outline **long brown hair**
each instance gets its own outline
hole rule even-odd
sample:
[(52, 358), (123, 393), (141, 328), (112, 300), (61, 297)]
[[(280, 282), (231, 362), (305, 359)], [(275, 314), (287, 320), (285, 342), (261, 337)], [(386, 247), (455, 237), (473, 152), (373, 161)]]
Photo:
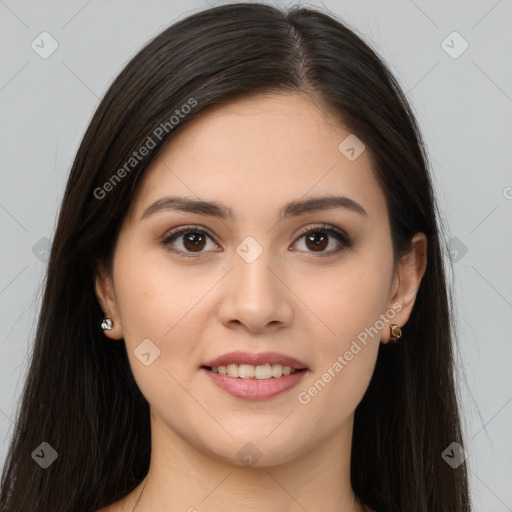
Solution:
[[(143, 480), (150, 463), (150, 408), (133, 379), (124, 344), (107, 341), (98, 326), (103, 315), (94, 292), (94, 277), (99, 261), (109, 265), (117, 235), (143, 173), (174, 135), (206, 108), (255, 93), (299, 91), (314, 97), (343, 120), (344, 124), (371, 150), (373, 169), (387, 200), (395, 262), (409, 249), (412, 236), (419, 231), (428, 235), (427, 267), (411, 315), (398, 345), (380, 345), (375, 371), (365, 395), (355, 412), (350, 480), (357, 498), (374, 509), (398, 512), (466, 512), (470, 510), (466, 464), (453, 469), (440, 455), (453, 442), (463, 444), (454, 373), (452, 313), (443, 261), (442, 228), (435, 201), (426, 152), (413, 112), (389, 68), (355, 32), (332, 16), (313, 9), (295, 7), (285, 10), (258, 3), (237, 3), (204, 10), (175, 23), (149, 42), (124, 68), (104, 96), (84, 136), (70, 172), (51, 249), (41, 309), (28, 372), (1, 481), (0, 509), (5, 512), (71, 512), (95, 510), (122, 498)], [(36, 463), (32, 453), (45, 441), (59, 456), (47, 469)], [(145, 156), (137, 152), (144, 145), (152, 146)]]

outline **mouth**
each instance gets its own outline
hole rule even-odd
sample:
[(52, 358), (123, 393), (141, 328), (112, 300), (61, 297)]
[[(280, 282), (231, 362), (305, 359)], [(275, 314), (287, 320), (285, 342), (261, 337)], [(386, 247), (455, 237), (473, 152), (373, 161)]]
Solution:
[(218, 388), (237, 398), (247, 400), (265, 400), (273, 398), (295, 387), (305, 376), (310, 370), (303, 362), (291, 356), (275, 352), (253, 353), (245, 351), (235, 351), (220, 356), (203, 364), (200, 368)]
[(263, 380), (287, 376), (299, 372), (303, 372), (309, 370), (306, 364), (299, 360), (291, 356), (276, 352), (272, 352), (254, 353), (246, 351), (236, 351), (224, 354), (212, 360), (204, 362), (201, 368), (219, 374), (242, 379), (254, 379)]

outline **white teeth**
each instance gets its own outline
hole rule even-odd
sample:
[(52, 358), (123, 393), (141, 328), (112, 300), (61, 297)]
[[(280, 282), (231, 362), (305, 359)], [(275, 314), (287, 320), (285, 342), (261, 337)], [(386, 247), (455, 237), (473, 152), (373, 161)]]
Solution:
[(295, 373), (296, 369), (278, 364), (265, 364), (256, 366), (245, 364), (233, 364), (223, 365), (211, 368), (213, 372), (234, 377), (246, 379), (255, 378), (260, 380), (264, 380), (289, 375)]
[(278, 377), (282, 376), (283, 372), (283, 369), (282, 365), (278, 364), (273, 364), (272, 367), (272, 376), (274, 377)]
[(249, 378), (253, 378), (255, 375), (255, 366), (251, 365), (242, 364), (240, 365), (236, 365), (240, 367), (238, 371), (239, 375), (238, 376), (245, 379)]
[(239, 366), (236, 364), (228, 364), (227, 367), (227, 375), (228, 375), (232, 377), (239, 377)]
[(264, 379), (268, 379), (272, 378), (272, 366), (269, 364), (266, 364), (262, 365), (256, 366), (255, 371), (255, 377), (260, 380)]

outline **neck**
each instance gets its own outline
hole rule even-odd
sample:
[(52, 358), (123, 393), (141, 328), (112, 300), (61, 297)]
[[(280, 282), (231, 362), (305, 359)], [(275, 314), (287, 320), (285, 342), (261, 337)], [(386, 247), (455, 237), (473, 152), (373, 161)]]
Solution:
[(318, 446), (313, 446), (291, 460), (275, 464), (266, 464), (264, 455), (252, 466), (241, 464), (239, 459), (232, 460), (221, 458), (204, 450), (200, 450), (187, 442), (152, 415), (152, 452), (150, 469), (145, 479), (128, 497), (129, 511), (144, 512), (156, 510), (197, 512), (201, 510), (221, 510), (225, 512), (237, 512), (241, 509), (248, 512), (258, 512), (262, 510), (273, 512), (308, 510), (321, 510), (325, 512), (361, 512), (365, 510), (354, 495), (350, 482), (350, 452), (352, 433), (353, 417)]

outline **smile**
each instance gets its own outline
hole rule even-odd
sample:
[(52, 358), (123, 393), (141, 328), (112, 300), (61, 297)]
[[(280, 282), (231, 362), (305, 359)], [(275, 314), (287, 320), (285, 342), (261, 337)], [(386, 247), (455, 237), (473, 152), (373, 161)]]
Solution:
[(233, 364), (221, 365), (214, 367), (205, 367), (212, 371), (220, 374), (238, 378), (247, 379), (255, 378), (256, 379), (263, 380), (273, 378), (277, 378), (295, 373), (297, 370), (288, 366), (284, 366), (280, 364), (272, 364), (268, 363), (260, 365), (240, 364), (231, 363)]

